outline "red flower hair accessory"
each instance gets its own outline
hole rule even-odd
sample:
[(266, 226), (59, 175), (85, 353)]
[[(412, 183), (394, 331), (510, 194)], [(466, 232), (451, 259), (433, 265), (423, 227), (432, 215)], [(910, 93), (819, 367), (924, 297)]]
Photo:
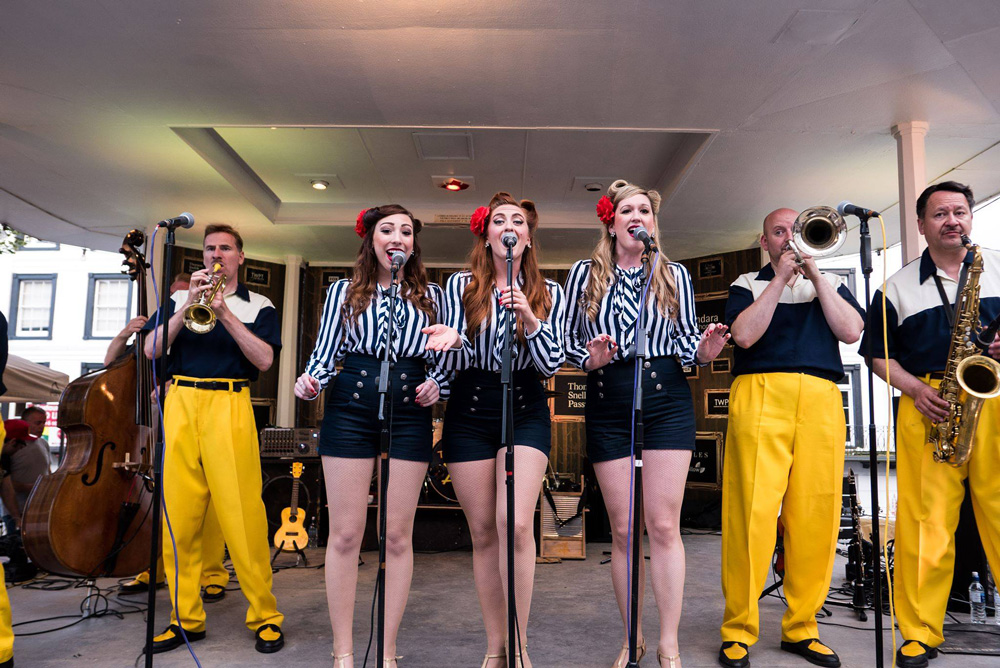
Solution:
[(480, 206), (473, 213), (470, 220), (470, 230), (477, 235), (482, 235), (486, 221), (489, 215), (489, 211), (488, 207)]
[(611, 200), (606, 196), (602, 196), (596, 205), (596, 209), (598, 217), (604, 224), (610, 226), (614, 221), (615, 207)]
[(355, 231), (359, 237), (364, 238), (366, 233), (366, 229), (363, 220), (365, 215), (368, 211), (368, 209), (363, 209), (358, 215), (356, 221)]

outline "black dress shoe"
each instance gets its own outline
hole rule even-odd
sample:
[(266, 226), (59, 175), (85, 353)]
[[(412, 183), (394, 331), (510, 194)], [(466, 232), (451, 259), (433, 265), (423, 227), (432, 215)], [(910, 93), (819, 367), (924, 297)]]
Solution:
[[(153, 642), (152, 653), (155, 654), (169, 651), (181, 646), (185, 646), (184, 636), (182, 636), (180, 627), (172, 623), (164, 632), (155, 638)], [(203, 639), (207, 636), (205, 631), (196, 632), (196, 631), (185, 630), (183, 635), (186, 635), (188, 642), (195, 642)]]
[(926, 668), (929, 664), (929, 660), (936, 658), (938, 654), (938, 650), (919, 641), (912, 640), (908, 640), (897, 650), (896, 661), (896, 665), (901, 668)]
[(747, 668), (751, 665), (749, 659), (748, 646), (742, 642), (723, 642), (719, 652), (718, 660), (721, 665), (730, 668)]
[(144, 593), (148, 592), (148, 583), (137, 579), (136, 579), (120, 586), (118, 593), (121, 595), (128, 595)]
[(13, 668), (14, 664), (13, 657), (11, 657), (11, 658), (1, 663), (0, 664), (0, 668)]
[[(800, 655), (812, 664), (829, 668), (839, 668), (841, 664), (840, 660), (836, 653), (831, 649), (820, 642), (819, 639), (807, 639), (799, 642), (795, 642), (781, 641), (780, 646), (782, 650)], [(821, 652), (819, 648), (829, 650), (829, 653)]]
[[(278, 651), (284, 646), (284, 636), (279, 626), (269, 623), (257, 628), (255, 650), (261, 653), (273, 653)], [(265, 633), (267, 637), (264, 637)]]
[(221, 600), (226, 596), (226, 588), (220, 585), (210, 584), (204, 587), (202, 595), (202, 599), (209, 602)]

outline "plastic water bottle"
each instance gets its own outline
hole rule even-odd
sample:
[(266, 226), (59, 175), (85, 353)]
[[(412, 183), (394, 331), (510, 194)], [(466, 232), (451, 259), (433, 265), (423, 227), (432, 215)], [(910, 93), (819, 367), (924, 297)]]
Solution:
[(995, 624), (1000, 625), (1000, 591), (994, 586), (993, 594), (994, 600), (994, 620)]
[(972, 572), (972, 582), (969, 587), (970, 613), (970, 623), (975, 624), (986, 624), (985, 590), (980, 582), (978, 572)]

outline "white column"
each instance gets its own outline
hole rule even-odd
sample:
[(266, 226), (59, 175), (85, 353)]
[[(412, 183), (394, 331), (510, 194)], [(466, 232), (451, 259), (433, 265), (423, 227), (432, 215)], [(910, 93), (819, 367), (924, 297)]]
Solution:
[(897, 124), (890, 129), (897, 142), (897, 156), (899, 183), (899, 214), (900, 234), (902, 245), (902, 261), (904, 265), (919, 257), (927, 244), (918, 230), (915, 206), (917, 198), (927, 185), (925, 146), (925, 137), (930, 125), (927, 122), (912, 121)]
[(295, 398), (293, 392), (294, 384), (298, 374), (298, 361), (297, 348), (300, 318), (299, 291), (299, 279), (302, 262), (302, 256), (288, 255), (285, 258), (285, 279), (281, 334), (282, 347), (279, 357), (279, 371), (277, 395), (276, 424), (281, 427), (295, 427)]

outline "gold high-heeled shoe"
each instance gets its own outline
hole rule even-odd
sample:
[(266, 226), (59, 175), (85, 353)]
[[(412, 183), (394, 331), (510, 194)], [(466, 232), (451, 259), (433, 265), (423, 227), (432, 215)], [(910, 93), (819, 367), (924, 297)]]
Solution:
[(334, 668), (345, 668), (346, 664), (345, 659), (353, 657), (353, 651), (348, 653), (338, 655), (332, 652), (331, 653), (335, 660), (335, 664)]
[[(625, 643), (622, 648), (619, 655), (611, 668), (625, 668), (628, 662), (629, 645)], [(637, 656), (636, 663), (640, 662), (646, 653), (646, 644), (644, 639), (637, 645)]]
[(403, 658), (402, 654), (397, 656), (384, 658), (383, 661), (383, 668), (397, 668), (397, 660)]
[(484, 656), (484, 660), (480, 668), (487, 668), (487, 665), (491, 659), (506, 659), (506, 653), (495, 654), (491, 654), (488, 653)]
[(669, 656), (663, 653), (657, 648), (657, 658), (658, 662), (662, 659), (668, 660), (668, 668), (677, 668), (675, 662), (679, 662), (680, 658), (679, 654), (673, 656)]

